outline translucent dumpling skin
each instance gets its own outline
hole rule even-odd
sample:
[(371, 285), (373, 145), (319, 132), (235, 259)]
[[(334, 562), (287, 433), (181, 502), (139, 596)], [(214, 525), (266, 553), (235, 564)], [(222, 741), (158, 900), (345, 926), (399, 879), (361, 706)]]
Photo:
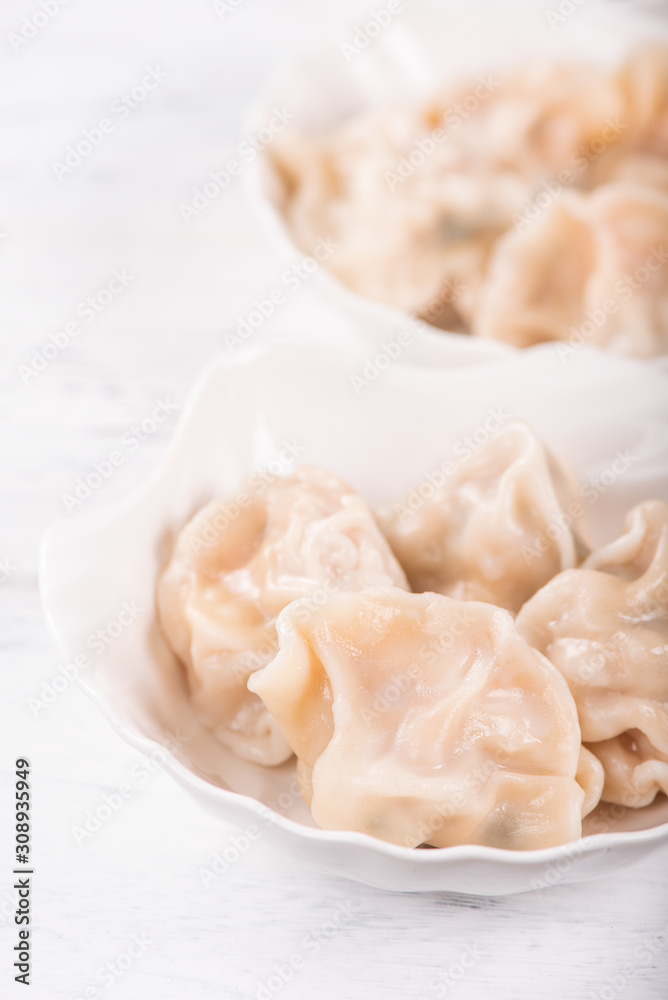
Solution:
[(621, 353), (652, 357), (668, 350), (668, 284), (665, 278), (666, 254), (663, 246), (668, 242), (668, 191), (660, 188), (668, 183), (668, 171), (664, 161), (636, 158), (615, 167), (621, 182), (605, 184), (588, 193), (564, 192), (527, 229), (511, 230), (497, 243), (490, 259), (487, 281), (476, 312), (476, 331), (479, 335), (504, 340), (522, 348), (547, 340), (561, 340), (576, 348), (583, 343), (615, 349)]
[(157, 603), (160, 623), (170, 645), (185, 667), (192, 701), (204, 723), (215, 732), (218, 739), (242, 757), (263, 764), (278, 764), (292, 754), (269, 711), (245, 684), (250, 673), (271, 660), (278, 649), (275, 618), (290, 601), (308, 596), (316, 604), (337, 591), (375, 586), (407, 587), (406, 579), (364, 500), (349, 486), (323, 469), (305, 466), (292, 475), (253, 487), (255, 476), (235, 499), (235, 507), (216, 500), (204, 507), (180, 532), (170, 559), (157, 582)]
[(523, 423), (514, 423), (504, 428), (481, 448), (458, 463), (440, 488), (413, 504), (410, 499), (379, 515), (383, 529), (415, 592), (434, 591), (456, 598), (486, 601), (514, 612), (555, 574), (576, 564), (576, 543), (563, 515), (564, 508), (576, 497), (560, 469), (531, 430)]
[(583, 740), (605, 767), (604, 800), (634, 808), (649, 804), (660, 790), (668, 794), (668, 504), (658, 500), (643, 503), (629, 512), (623, 536), (588, 557), (582, 568), (560, 574), (533, 597), (518, 614), (517, 628), (530, 644), (548, 656), (568, 682), (578, 708)]
[(325, 829), (358, 831), (403, 846), (477, 844), (513, 849), (543, 848), (571, 841), (581, 836), (581, 816), (599, 800), (603, 770), (592, 755), (582, 755), (576, 708), (564, 679), (553, 666), (518, 635), (508, 612), (481, 603), (457, 601), (434, 593), (410, 594), (393, 587), (336, 595), (318, 609), (304, 601), (290, 605), (277, 620), (281, 649), (273, 661), (250, 677), (249, 688), (263, 699), (298, 758), (299, 780), (316, 822)]

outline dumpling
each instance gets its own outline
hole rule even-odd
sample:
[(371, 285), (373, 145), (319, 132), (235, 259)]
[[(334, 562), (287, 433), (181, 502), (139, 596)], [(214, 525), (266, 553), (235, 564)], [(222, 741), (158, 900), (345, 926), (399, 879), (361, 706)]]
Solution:
[(363, 295), (412, 312), (443, 328), (469, 331), (492, 245), (549, 179), (568, 167), (589, 144), (600, 142), (600, 132), (627, 107), (626, 91), (609, 72), (590, 67), (552, 65), (533, 62), (501, 80), (493, 75), (449, 84), (421, 107), (401, 107), (359, 115), (324, 133), (310, 133), (290, 128), (267, 153), (274, 170), (275, 192), (296, 243), (309, 255), (320, 240), (333, 238), (336, 248), (326, 262), (344, 283)]
[[(395, 111), (390, 114), (359, 117), (330, 134), (314, 136), (292, 131), (277, 141), (269, 154), (275, 171), (280, 200), (294, 239), (304, 253), (312, 254), (319, 241), (329, 240), (334, 248), (325, 263), (348, 287), (372, 299), (432, 318), (454, 317), (474, 296), (493, 237), (505, 228), (513, 212), (518, 211), (531, 190), (512, 170), (495, 171), (480, 165), (473, 174), (470, 163), (452, 142), (436, 145), (430, 137), (431, 127), (413, 112)], [(434, 149), (421, 170), (415, 170), (408, 160), (417, 144), (431, 143)], [(396, 172), (404, 162), (410, 174), (404, 178)]]
[(305, 465), (293, 475), (268, 481), (253, 475), (244, 491), (236, 496), (234, 506), (215, 500), (203, 508), (180, 532), (171, 558), (157, 584), (157, 601), (160, 623), (171, 647), (185, 666), (192, 701), (201, 718), (222, 743), (244, 758), (263, 764), (277, 764), (290, 757), (290, 751), (267, 708), (245, 686), (249, 674), (271, 660), (278, 648), (274, 619), (290, 601), (308, 596), (316, 604), (339, 590), (379, 586), (408, 587), (404, 575), (363, 499), (343, 481), (321, 469)]
[(497, 242), (490, 260), (485, 286), (478, 301), (473, 325), (476, 335), (504, 341), (519, 347), (528, 347), (544, 341), (567, 339), (572, 326), (580, 320), (590, 299), (599, 300), (596, 289), (592, 295), (590, 288), (601, 265), (601, 247), (585, 210), (585, 197), (569, 192), (550, 205), (534, 222), (519, 229), (512, 229)]
[(555, 574), (576, 564), (576, 541), (569, 526), (568, 505), (575, 503), (575, 491), (558, 465), (527, 426), (518, 422), (505, 426), (485, 444), (453, 466), (438, 488), (427, 482), (411, 492), (404, 502), (378, 514), (383, 529), (415, 592), (435, 591), (455, 598), (486, 601), (516, 612), (524, 602)]
[[(589, 65), (548, 63), (544, 61), (530, 64), (521, 68), (508, 79), (500, 90), (497, 99), (504, 112), (507, 135), (503, 152), (540, 191), (546, 178), (557, 178), (564, 170), (573, 175), (572, 167), (577, 166), (579, 180), (587, 182), (587, 167), (601, 155), (599, 147), (604, 141), (608, 152), (624, 139), (625, 130), (614, 127), (625, 109), (625, 94), (618, 80), (606, 70)], [(496, 145), (493, 152), (484, 149), (485, 155), (501, 158)], [(585, 150), (590, 157), (582, 156)]]
[(463, 603), (437, 594), (408, 594), (393, 587), (336, 595), (318, 610), (307, 602), (296, 602), (283, 611), (277, 622), (281, 649), (273, 661), (250, 678), (248, 687), (263, 699), (297, 756), (300, 786), (317, 824), (326, 829), (356, 831), (411, 848), (424, 843), (439, 847), (471, 843), (513, 849), (536, 849), (564, 843), (580, 837), (582, 815), (599, 801), (603, 771), (593, 756), (581, 752), (577, 712), (566, 683), (549, 661), (522, 640), (509, 613), (480, 602)]
[(664, 44), (649, 43), (638, 47), (631, 55), (618, 75), (618, 82), (627, 104), (622, 114), (623, 121), (629, 124), (628, 141), (632, 142), (635, 148), (664, 157), (668, 154), (668, 47)]
[(594, 340), (618, 351), (639, 356), (651, 356), (668, 351), (668, 283), (666, 276), (668, 233), (668, 194), (655, 188), (619, 183), (601, 186), (590, 197), (590, 207), (597, 225), (601, 227), (608, 257), (611, 263), (604, 285), (602, 304), (609, 300), (619, 307), (609, 314), (600, 336)]
[(583, 740), (605, 766), (604, 800), (634, 808), (649, 804), (660, 790), (668, 795), (668, 503), (656, 500), (640, 504), (629, 513), (623, 536), (591, 555), (581, 568), (560, 574), (533, 597), (518, 614), (517, 627), (528, 643), (543, 652), (566, 678), (578, 707)]
[[(484, 288), (477, 301), (473, 330), (477, 335), (509, 342), (522, 347), (549, 340), (567, 341), (574, 347), (586, 343), (640, 356), (652, 356), (668, 350), (668, 284), (663, 273), (668, 256), (663, 248), (668, 241), (668, 198), (658, 179), (653, 187), (621, 181), (604, 185), (585, 195), (569, 191), (553, 201), (533, 223), (509, 232), (497, 242), (491, 257)], [(636, 160), (635, 172), (642, 169)]]

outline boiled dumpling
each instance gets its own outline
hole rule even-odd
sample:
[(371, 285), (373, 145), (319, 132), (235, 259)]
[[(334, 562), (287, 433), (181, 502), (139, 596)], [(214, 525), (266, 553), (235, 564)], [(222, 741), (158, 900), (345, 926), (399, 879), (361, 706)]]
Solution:
[[(625, 139), (624, 123), (618, 124), (625, 109), (625, 94), (617, 79), (605, 70), (590, 65), (562, 64), (541, 61), (521, 68), (506, 80), (497, 97), (498, 102), (505, 112), (504, 119), (509, 128), (503, 149), (506, 160), (514, 163), (540, 192), (546, 179), (570, 176), (572, 182), (587, 184), (589, 171), (601, 154), (606, 155)], [(493, 151), (483, 150), (487, 157), (500, 157), (496, 146)]]
[(330, 473), (315, 467), (303, 467), (293, 475), (270, 482), (252, 476), (244, 492), (237, 495), (235, 508), (215, 500), (203, 508), (180, 532), (171, 558), (158, 580), (157, 601), (161, 626), (171, 646), (185, 666), (193, 704), (206, 725), (215, 731), (218, 740), (246, 759), (265, 764), (281, 763), (291, 753), (269, 712), (245, 684), (250, 673), (271, 660), (277, 651), (276, 616), (290, 601), (307, 596), (316, 603), (339, 590), (388, 585), (407, 587), (406, 579), (364, 500), (353, 489)]
[(577, 712), (566, 683), (549, 661), (522, 640), (509, 613), (479, 602), (459, 602), (437, 594), (409, 594), (392, 587), (338, 595), (316, 610), (309, 601), (292, 603), (277, 619), (281, 650), (273, 661), (250, 678), (248, 687), (263, 699), (297, 756), (300, 785), (318, 825), (326, 829), (359, 831), (392, 843), (413, 847), (425, 843), (440, 847), (472, 843), (512, 849), (545, 848), (579, 838), (582, 815), (600, 799), (603, 771), (593, 756), (581, 751)]
[(668, 793), (668, 503), (650, 500), (634, 508), (628, 515), (624, 535), (590, 556), (582, 568), (560, 574), (533, 597), (519, 613), (516, 626), (529, 643), (549, 657), (568, 682), (578, 707), (583, 740), (605, 766), (604, 800), (635, 808), (650, 803), (659, 790)]
[(618, 75), (618, 82), (627, 105), (622, 113), (623, 120), (628, 126), (629, 134), (627, 139), (635, 148), (664, 157), (668, 154), (668, 48), (662, 44), (649, 43), (638, 47), (631, 55)]
[(501, 340), (524, 348), (544, 341), (567, 339), (583, 315), (590, 300), (600, 301), (598, 274), (601, 267), (601, 246), (585, 210), (586, 200), (581, 194), (568, 193), (553, 203), (533, 222), (518, 230), (512, 229), (497, 242), (491, 258), (484, 288), (479, 300), (474, 321), (474, 331), (479, 336)]
[(575, 492), (559, 467), (527, 426), (519, 422), (507, 425), (476, 451), (463, 458), (437, 488), (428, 483), (410, 493), (405, 501), (379, 513), (381, 525), (415, 592), (434, 591), (459, 599), (482, 600), (515, 611), (555, 574), (576, 564), (576, 542), (568, 525), (567, 506), (575, 501)]
[[(635, 161), (636, 182), (622, 181), (603, 185), (587, 195), (568, 191), (552, 202), (536, 220), (508, 233), (495, 244), (483, 290), (478, 300), (474, 324), (476, 334), (526, 347), (547, 340), (567, 341), (574, 348), (583, 343), (608, 347), (627, 354), (653, 356), (668, 350), (668, 286), (664, 273), (667, 256), (663, 246), (668, 244), (668, 196), (662, 190), (658, 172), (654, 170), (655, 184), (637, 183), (641, 170), (650, 171), (647, 161)], [(635, 177), (629, 162), (629, 177)]]

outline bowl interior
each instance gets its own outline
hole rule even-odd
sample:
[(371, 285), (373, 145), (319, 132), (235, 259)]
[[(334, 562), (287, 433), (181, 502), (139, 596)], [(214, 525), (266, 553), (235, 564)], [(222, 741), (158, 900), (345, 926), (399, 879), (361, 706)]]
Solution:
[[(668, 498), (667, 377), (662, 368), (583, 349), (567, 363), (559, 362), (552, 344), (511, 356), (508, 360), (469, 369), (395, 364), (361, 390), (352, 383), (363, 371), (364, 355), (352, 350), (333, 349), (294, 339), (276, 339), (233, 360), (217, 360), (201, 379), (183, 415), (165, 462), (141, 492), (110, 508), (92, 510), (53, 526), (45, 539), (41, 579), (47, 616), (67, 660), (77, 665), (81, 682), (131, 736), (163, 745), (192, 777), (203, 778), (214, 795), (218, 787), (243, 794), (306, 826), (314, 825), (295, 785), (293, 762), (268, 769), (239, 760), (211, 737), (191, 711), (182, 671), (156, 626), (154, 584), (176, 533), (188, 517), (211, 496), (234, 497), (247, 474), (259, 469), (286, 471), (304, 461), (321, 463), (354, 485), (373, 506), (397, 499), (431, 472), (489, 436), (489, 428), (516, 418), (526, 419), (556, 454), (569, 463), (581, 483), (597, 484), (579, 528), (595, 544), (615, 536), (629, 507), (647, 497)], [(643, 828), (668, 820), (668, 805), (664, 800), (648, 811), (606, 816), (598, 831)], [(627, 471), (610, 481), (609, 471), (619, 452), (627, 456)]]

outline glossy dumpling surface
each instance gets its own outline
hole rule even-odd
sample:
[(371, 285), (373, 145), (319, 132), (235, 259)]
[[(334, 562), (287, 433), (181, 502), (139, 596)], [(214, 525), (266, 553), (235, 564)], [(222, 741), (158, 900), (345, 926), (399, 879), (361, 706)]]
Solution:
[(576, 701), (584, 743), (602, 760), (605, 770), (604, 800), (635, 808), (650, 803), (659, 791), (668, 792), (668, 503), (650, 500), (633, 509), (627, 517), (626, 530), (620, 538), (589, 556), (582, 568), (560, 574), (533, 597), (518, 614), (517, 627), (531, 645), (542, 651), (564, 675)]
[[(335, 596), (319, 609), (300, 601), (285, 609), (278, 621), (281, 650), (272, 662), (250, 678), (249, 687), (265, 701), (299, 760), (300, 784), (317, 823), (327, 829), (359, 831), (404, 846), (474, 843), (513, 849), (541, 848), (579, 838), (582, 814), (599, 800), (603, 771), (593, 757), (582, 761), (577, 713), (566, 683), (547, 659), (523, 642), (508, 612), (477, 602), (461, 602), (436, 594), (409, 594), (392, 587)], [(576, 772), (587, 786), (586, 791), (576, 782)]]
[(555, 574), (576, 564), (576, 543), (563, 511), (575, 500), (575, 492), (558, 466), (530, 429), (520, 422), (505, 426), (487, 442), (455, 464), (436, 486), (429, 480), (417, 487), (399, 504), (379, 513), (382, 526), (415, 591), (435, 591), (458, 599), (481, 600), (515, 611)]
[(169, 643), (186, 668), (191, 699), (206, 725), (214, 730), (219, 740), (244, 758), (265, 764), (279, 763), (291, 753), (267, 708), (245, 686), (251, 672), (271, 660), (277, 651), (276, 616), (290, 601), (308, 596), (316, 603), (339, 590), (388, 585), (407, 587), (406, 579), (364, 500), (354, 490), (331, 473), (307, 465), (286, 478), (253, 476), (232, 503), (215, 500), (203, 508), (180, 532), (171, 558), (158, 580), (157, 599), (160, 622)]

